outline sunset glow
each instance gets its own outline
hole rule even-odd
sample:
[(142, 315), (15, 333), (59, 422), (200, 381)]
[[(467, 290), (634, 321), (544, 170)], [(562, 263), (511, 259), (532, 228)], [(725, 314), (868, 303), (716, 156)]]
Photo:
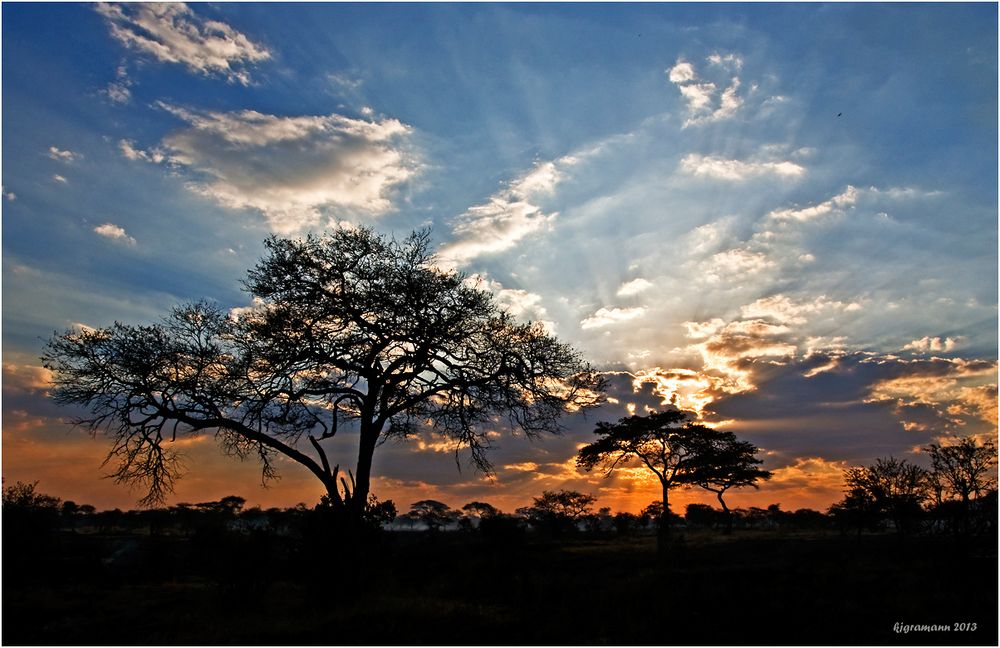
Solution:
[[(596, 507), (635, 512), (662, 496), (658, 480), (637, 464), (609, 476), (576, 468), (575, 457), (598, 423), (676, 406), (706, 426), (730, 430), (759, 447), (770, 481), (725, 495), (731, 507), (827, 508), (842, 496), (843, 470), (891, 455), (926, 466), (923, 446), (964, 436), (997, 439), (997, 6), (977, 5), (391, 4), (192, 4), (3, 4), (3, 474), (5, 483), (38, 481), (41, 492), (103, 508), (132, 508), (140, 495), (105, 479), (108, 444), (66, 424), (78, 412), (55, 406), (39, 355), (52, 333), (158, 321), (175, 304), (207, 299), (235, 318), (258, 308), (239, 283), (263, 254), (263, 240), (362, 225), (400, 238), (429, 227), (440, 267), (460, 271), (518, 320), (534, 322), (577, 350), (608, 382), (603, 406), (566, 415), (563, 433), (530, 440), (500, 419), (487, 430), (495, 476), (479, 474), (455, 440), (429, 429), (377, 448), (372, 492), (401, 506), (430, 497), (456, 507), (479, 500), (511, 513), (545, 490), (572, 489), (597, 496)], [(173, 442), (187, 468), (168, 504), (241, 496), (261, 507), (315, 505), (324, 489), (301, 465), (278, 460), (281, 479), (262, 487), (259, 465), (223, 456), (211, 435)], [(356, 462), (357, 431), (346, 428), (326, 450), (346, 470)], [(671, 495), (674, 512), (693, 502), (717, 504), (711, 491), (681, 489)]]

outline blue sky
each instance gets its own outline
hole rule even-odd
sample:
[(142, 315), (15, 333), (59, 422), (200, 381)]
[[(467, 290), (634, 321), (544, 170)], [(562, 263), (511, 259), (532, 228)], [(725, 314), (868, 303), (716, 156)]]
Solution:
[[(541, 321), (612, 377), (612, 401), (596, 420), (671, 402), (759, 444), (776, 478), (746, 501), (824, 507), (839, 496), (841, 469), (891, 454), (922, 462), (919, 446), (960, 433), (996, 437), (997, 329), (997, 7), (992, 4), (818, 4), (286, 5), (225, 3), (186, 6), (17, 4), (3, 5), (3, 250), (4, 476), (35, 481), (60, 496), (126, 507), (135, 497), (99, 479), (103, 444), (69, 432), (45, 396), (46, 373), (37, 364), (44, 338), (73, 326), (154, 321), (175, 303), (205, 298), (232, 308), (248, 305), (238, 280), (259, 257), (267, 234), (297, 236), (348, 221), (400, 235), (430, 226), (444, 264), (477, 276), (519, 317)], [(431, 495), (457, 506), (477, 496), (512, 510), (546, 488), (569, 487), (596, 493), (604, 505), (635, 510), (654, 497), (639, 473), (610, 480), (576, 472), (569, 461), (594, 424), (594, 416), (543, 442), (498, 440), (496, 482), (456, 469), (446, 442), (431, 437), (379, 451), (375, 490), (404, 502)], [(193, 443), (180, 500), (239, 493), (259, 503), (293, 504), (320, 492), (292, 465), (269, 491), (258, 489), (252, 466), (231, 466), (206, 444)]]

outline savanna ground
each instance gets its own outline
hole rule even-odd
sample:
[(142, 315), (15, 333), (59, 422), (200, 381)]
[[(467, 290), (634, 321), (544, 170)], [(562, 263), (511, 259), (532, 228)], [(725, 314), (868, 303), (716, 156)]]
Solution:
[[(56, 531), (26, 544), (4, 528), (3, 644), (877, 644), (997, 645), (997, 538), (963, 539), (938, 536), (899, 537), (890, 533), (866, 535), (739, 530), (728, 536), (706, 530), (675, 531), (668, 564), (660, 563), (652, 536), (536, 538), (524, 535), (489, 539), (474, 533), (386, 532), (349, 547), (321, 535), (295, 539), (260, 533), (206, 532), (188, 535)], [(904, 626), (937, 625), (950, 630), (902, 632)], [(959, 623), (975, 624), (975, 630), (957, 631)]]

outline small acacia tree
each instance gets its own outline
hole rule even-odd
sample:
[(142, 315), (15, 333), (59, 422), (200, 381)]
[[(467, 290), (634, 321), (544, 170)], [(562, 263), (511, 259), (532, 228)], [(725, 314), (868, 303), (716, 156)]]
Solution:
[(532, 506), (520, 508), (517, 512), (537, 527), (557, 535), (576, 529), (578, 523), (585, 519), (591, 512), (596, 497), (576, 491), (567, 490), (544, 491), (540, 497), (534, 497)]
[(715, 430), (705, 439), (708, 446), (701, 451), (697, 458), (696, 476), (693, 483), (714, 493), (722, 508), (725, 522), (725, 534), (732, 533), (732, 513), (724, 499), (726, 492), (731, 489), (747, 487), (759, 488), (757, 482), (770, 479), (772, 473), (758, 467), (764, 462), (755, 455), (760, 451), (754, 444), (737, 439), (733, 432)]
[[(119, 482), (138, 483), (146, 489), (145, 504), (158, 503), (171, 489), (180, 467), (169, 444), (182, 435), (214, 434), (226, 453), (242, 458), (255, 456), (261, 461), (264, 480), (275, 477), (274, 457), (280, 454), (306, 467), (325, 486), (330, 504), (362, 514), (369, 500), (372, 460), (376, 447), (389, 437), (404, 438), (426, 425), (471, 450), (472, 463), (489, 473), (487, 431), (505, 425), (531, 436), (557, 431), (563, 412), (598, 405), (603, 380), (572, 349), (548, 334), (540, 324), (519, 323), (498, 306), (491, 293), (473, 285), (461, 274), (436, 267), (427, 232), (417, 232), (400, 243), (366, 228), (344, 229), (299, 240), (272, 238), (266, 241), (266, 254), (243, 282), (255, 306), (235, 314), (201, 302), (176, 308), (160, 323), (142, 327), (116, 323), (108, 328), (63, 333), (50, 340), (42, 362), (53, 372), (57, 402), (86, 406), (91, 414), (76, 421), (92, 431), (107, 431), (115, 442), (107, 459), (119, 462), (114, 475)], [(358, 431), (357, 461), (349, 483), (329, 460), (323, 443), (336, 435), (346, 422)]]
[[(656, 476), (662, 486), (662, 508), (659, 521), (659, 547), (664, 551), (669, 531), (669, 491), (677, 487), (698, 485), (718, 487), (724, 491), (723, 485), (731, 481), (734, 485), (741, 485), (738, 473), (748, 464), (737, 462), (752, 446), (740, 444), (731, 433), (716, 430), (691, 421), (689, 415), (678, 410), (666, 410), (644, 416), (633, 416), (620, 419), (617, 423), (599, 422), (594, 432), (599, 436), (598, 440), (580, 449), (577, 458), (577, 465), (589, 471), (598, 466), (604, 467), (606, 476), (610, 476), (617, 467), (635, 462), (642, 464)], [(752, 480), (750, 474), (745, 474), (746, 480)]]
[(922, 468), (903, 459), (890, 457), (877, 459), (871, 466), (854, 467), (843, 471), (847, 494), (836, 510), (839, 513), (849, 512), (857, 520), (859, 531), (865, 524), (870, 525), (875, 517), (889, 517), (900, 534), (913, 530), (922, 513), (921, 503), (929, 497), (929, 481), (927, 471)]
[(407, 517), (423, 523), (429, 532), (435, 532), (459, 520), (461, 513), (453, 510), (446, 504), (436, 500), (428, 499), (413, 503)]

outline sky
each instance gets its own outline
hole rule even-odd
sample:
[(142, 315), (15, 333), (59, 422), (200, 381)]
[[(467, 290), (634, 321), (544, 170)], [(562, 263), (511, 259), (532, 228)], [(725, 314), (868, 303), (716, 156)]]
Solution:
[[(47, 338), (73, 328), (156, 322), (174, 305), (204, 298), (230, 309), (250, 304), (239, 282), (261, 256), (267, 235), (295, 237), (344, 224), (365, 224), (396, 237), (429, 226), (443, 266), (478, 278), (515, 317), (540, 322), (608, 376), (608, 404), (567, 418), (563, 434), (532, 441), (499, 430), (491, 457), (498, 472), (492, 481), (475, 472), (447, 439), (429, 434), (377, 449), (372, 491), (402, 508), (429, 497), (456, 507), (478, 499), (512, 512), (546, 490), (572, 489), (596, 495), (597, 505), (636, 512), (660, 495), (655, 478), (637, 468), (606, 476), (575, 469), (576, 449), (592, 440), (595, 423), (674, 406), (757, 445), (771, 481), (729, 496), (730, 505), (825, 509), (841, 497), (843, 469), (890, 455), (927, 466), (922, 446), (963, 436), (997, 439), (997, 5), (993, 4), (237, 4), (2, 4), (2, 464), (5, 483), (36, 480), (40, 491), (95, 506), (131, 508), (140, 495), (104, 477), (109, 441), (71, 428), (48, 396), (49, 375), (38, 360)], [(168, 503), (212, 500), (235, 493), (262, 507), (316, 502), (323, 487), (295, 463), (280, 463), (281, 479), (263, 488), (258, 466), (224, 457), (208, 437), (180, 441), (187, 471)], [(356, 437), (341, 435), (330, 451), (347, 466), (353, 463)], [(711, 492), (677, 492), (671, 503), (714, 502)]]

